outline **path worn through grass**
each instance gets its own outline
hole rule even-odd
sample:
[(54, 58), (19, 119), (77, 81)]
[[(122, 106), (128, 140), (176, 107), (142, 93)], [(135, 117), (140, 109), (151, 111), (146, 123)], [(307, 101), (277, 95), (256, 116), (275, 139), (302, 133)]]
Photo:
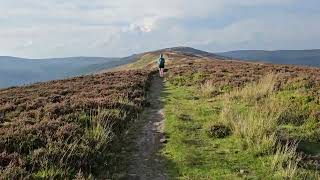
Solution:
[(150, 106), (145, 108), (145, 109), (139, 120), (137, 120), (133, 127), (129, 132), (128, 137), (130, 137), (128, 147), (128, 151), (130, 154), (129, 160), (128, 179), (139, 179), (143, 180), (147, 179), (160, 180), (167, 179), (167, 175), (165, 172), (165, 167), (163, 158), (160, 157), (160, 151), (162, 146), (161, 139), (164, 140), (163, 129), (164, 121), (163, 108), (163, 104), (161, 100), (161, 93), (164, 87), (163, 79), (162, 79), (155, 75), (152, 82), (148, 96), (148, 102), (150, 102)]

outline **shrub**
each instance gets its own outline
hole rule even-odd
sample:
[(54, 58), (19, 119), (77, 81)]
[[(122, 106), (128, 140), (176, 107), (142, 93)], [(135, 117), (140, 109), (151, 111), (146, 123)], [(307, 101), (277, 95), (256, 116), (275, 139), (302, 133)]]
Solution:
[(230, 135), (231, 134), (231, 130), (230, 127), (227, 126), (221, 123), (216, 123), (209, 125), (209, 127), (207, 129), (207, 135), (208, 133), (209, 137), (218, 138), (224, 138)]

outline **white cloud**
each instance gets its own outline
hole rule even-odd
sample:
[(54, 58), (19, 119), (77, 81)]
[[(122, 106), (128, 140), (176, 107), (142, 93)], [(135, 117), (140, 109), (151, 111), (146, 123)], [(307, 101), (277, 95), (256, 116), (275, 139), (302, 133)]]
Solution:
[(23, 44), (23, 47), (28, 47), (33, 45), (33, 41), (31, 40), (28, 41), (24, 43), (26, 44)]
[[(205, 48), (214, 51), (235, 48), (242, 48), (261, 45), (261, 47), (270, 48), (270, 46), (281, 47), (299, 41), (305, 44), (312, 44), (318, 37), (319, 26), (317, 20), (320, 16), (316, 15), (309, 18), (309, 15), (295, 16), (288, 12), (284, 11), (280, 14), (271, 14), (267, 16), (257, 13), (255, 18), (251, 15), (246, 15), (246, 11), (253, 8), (263, 8), (269, 6), (285, 7), (290, 4), (298, 2), (298, 0), (203, 0), (196, 1), (186, 0), (119, 0), (115, 1), (105, 0), (50, 0), (46, 1), (40, 0), (2, 0), (0, 8), (0, 55), (8, 55), (32, 57), (70, 56), (79, 55), (108, 56), (123, 56), (142, 51), (177, 45), (187, 45)], [(237, 13), (242, 12), (242, 18), (233, 21), (227, 22), (221, 27), (208, 27), (196, 24), (182, 25), (192, 19), (222, 19), (229, 16), (237, 16), (237, 14), (225, 14), (237, 8)], [(302, 29), (297, 22), (303, 22), (313, 28)]]

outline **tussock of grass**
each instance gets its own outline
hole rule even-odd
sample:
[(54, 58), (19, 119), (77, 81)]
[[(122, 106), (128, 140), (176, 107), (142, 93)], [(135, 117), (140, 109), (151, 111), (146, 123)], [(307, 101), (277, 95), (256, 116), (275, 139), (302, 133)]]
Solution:
[[(247, 86), (242, 89), (231, 92), (224, 96), (224, 107), (221, 113), (221, 119), (227, 123), (230, 124), (233, 130), (234, 134), (241, 138), (243, 142), (243, 146), (247, 149), (254, 152), (257, 155), (272, 154), (276, 148), (276, 152), (273, 156), (272, 165), (273, 170), (285, 178), (293, 178), (296, 174), (298, 166), (297, 156), (295, 152), (296, 150), (296, 145), (290, 145), (288, 144), (284, 145), (278, 144), (279, 140), (276, 135), (279, 118), (287, 108), (287, 104), (275, 98), (273, 93), (275, 84), (277, 79), (277, 75), (269, 74), (257, 83), (247, 85)], [(247, 105), (246, 111), (242, 111), (237, 106), (237, 104), (242, 103)]]
[(51, 168), (47, 168), (39, 170), (38, 172), (34, 174), (34, 177), (37, 178), (48, 178), (61, 179), (65, 178), (67, 176), (65, 169), (61, 168), (57, 168), (53, 167)]
[(204, 83), (199, 85), (199, 89), (198, 91), (201, 97), (206, 98), (212, 98), (217, 96), (231, 91), (232, 89), (229, 85), (225, 84), (218, 84), (218, 85), (214, 83), (215, 82), (209, 80)]
[(298, 168), (298, 164), (300, 160), (296, 153), (297, 145), (298, 144), (290, 142), (292, 143), (287, 142), (285, 145), (278, 145), (272, 159), (271, 166), (274, 171), (276, 171), (276, 175), (281, 176), (279, 177), (293, 179), (297, 174)]
[(94, 147), (95, 149), (99, 149), (106, 146), (112, 139), (113, 133), (112, 129), (112, 125), (108, 125), (106, 122), (102, 121), (99, 119), (95, 119), (91, 124), (90, 126), (86, 128), (85, 136), (86, 136), (94, 142), (96, 142), (96, 144)]
[(272, 100), (259, 104), (251, 106), (247, 106), (246, 109), (242, 109), (237, 106), (237, 102), (227, 99), (229, 100), (224, 101), (224, 107), (221, 112), (221, 120), (230, 125), (232, 129), (234, 134), (242, 138), (245, 143), (245, 146), (249, 147), (253, 146), (257, 147), (263, 147), (267, 146), (273, 147), (276, 142), (275, 135), (275, 131), (277, 127), (277, 122), (280, 115), (284, 107), (276, 103)]
[(206, 98), (210, 98), (220, 94), (221, 93), (217, 87), (216, 87), (212, 81), (209, 81), (205, 82), (206, 83), (200, 85), (199, 91), (201, 96)]
[(262, 99), (266, 97), (271, 94), (274, 90), (274, 86), (276, 82), (277, 78), (277, 75), (273, 74), (267, 74), (267, 75), (256, 83), (252, 83), (248, 84), (243, 88), (237, 89), (228, 94), (226, 98), (233, 99), (237, 100), (239, 98), (249, 103), (255, 103), (261, 99)]

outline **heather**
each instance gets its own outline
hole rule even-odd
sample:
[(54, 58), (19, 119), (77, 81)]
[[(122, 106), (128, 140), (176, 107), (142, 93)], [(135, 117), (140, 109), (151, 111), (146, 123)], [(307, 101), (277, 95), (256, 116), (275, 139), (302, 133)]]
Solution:
[(103, 170), (105, 177), (111, 177), (115, 167), (116, 159), (113, 154), (117, 152), (118, 144), (128, 126), (139, 114), (145, 101), (145, 93), (148, 88), (151, 75), (150, 71), (138, 70), (134, 71), (112, 72), (96, 75), (85, 76), (69, 79), (35, 84), (23, 87), (16, 87), (0, 90), (0, 169), (2, 178), (7, 179), (34, 178), (60, 178), (93, 177)]

